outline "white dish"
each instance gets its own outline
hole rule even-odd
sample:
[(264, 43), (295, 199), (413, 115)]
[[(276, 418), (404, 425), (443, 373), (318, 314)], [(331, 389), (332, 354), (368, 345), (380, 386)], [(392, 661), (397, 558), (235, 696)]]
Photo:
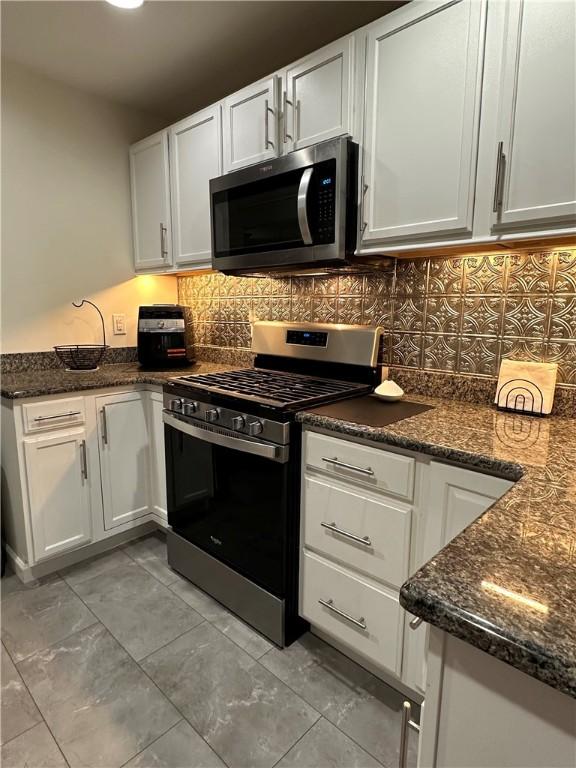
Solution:
[(390, 402), (399, 401), (404, 395), (404, 391), (394, 382), (390, 380), (386, 380), (379, 385), (375, 390), (373, 394), (380, 399)]

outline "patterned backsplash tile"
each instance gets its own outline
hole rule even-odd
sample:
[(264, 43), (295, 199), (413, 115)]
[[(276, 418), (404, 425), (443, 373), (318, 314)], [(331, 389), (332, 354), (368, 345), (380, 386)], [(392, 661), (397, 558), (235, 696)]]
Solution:
[(386, 329), (386, 360), (392, 365), (424, 371), (440, 371), (490, 378), (496, 377), (502, 357), (559, 362), (559, 382), (576, 388), (576, 249), (570, 250), (407, 260), (398, 260), (385, 272), (333, 275), (328, 277), (238, 278), (215, 274), (178, 278), (179, 302), (188, 307), (190, 345), (202, 359), (250, 361), (250, 320), (284, 320), (337, 323), (380, 324)]

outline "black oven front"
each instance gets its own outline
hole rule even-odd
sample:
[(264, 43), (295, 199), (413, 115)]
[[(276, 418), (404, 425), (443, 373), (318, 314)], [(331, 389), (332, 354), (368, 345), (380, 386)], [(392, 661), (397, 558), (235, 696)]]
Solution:
[(294, 452), (299, 440), (283, 446), (235, 433), (231, 430), (164, 411), (169, 536), (168, 545), (170, 563), (173, 567), (280, 645), (286, 645), (302, 631), (297, 616), (298, 532), (299, 524), (298, 477), (299, 459)]
[(220, 271), (237, 274), (248, 271), (342, 263), (353, 253), (356, 239), (357, 176), (357, 146), (345, 136), (210, 180), (212, 240), (212, 267)]

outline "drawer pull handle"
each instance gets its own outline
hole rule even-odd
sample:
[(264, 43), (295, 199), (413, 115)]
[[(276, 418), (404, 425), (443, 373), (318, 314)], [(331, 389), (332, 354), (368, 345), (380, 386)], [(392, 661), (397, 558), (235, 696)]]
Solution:
[(409, 625), (410, 629), (415, 630), (423, 623), (423, 619), (420, 617), (414, 617), (411, 621), (410, 619)]
[(332, 599), (325, 600), (323, 599), (319, 599), (319, 603), (323, 606), (327, 608), (348, 621), (366, 631), (367, 626), (363, 616), (358, 620), (335, 606)]
[(34, 421), (39, 422), (75, 416), (81, 415), (81, 411), (69, 411), (69, 412), (48, 416), (39, 416), (34, 418)]
[(374, 476), (374, 471), (369, 467), (366, 468), (360, 467), (343, 462), (337, 459), (337, 457), (332, 458), (326, 457), (322, 457), (322, 461), (333, 465), (339, 467), (355, 471), (368, 476)]
[(321, 526), (327, 529), (337, 533), (341, 535), (365, 546), (371, 547), (372, 545), (371, 539), (367, 536), (361, 537), (337, 527), (335, 522), (330, 523), (320, 522)]

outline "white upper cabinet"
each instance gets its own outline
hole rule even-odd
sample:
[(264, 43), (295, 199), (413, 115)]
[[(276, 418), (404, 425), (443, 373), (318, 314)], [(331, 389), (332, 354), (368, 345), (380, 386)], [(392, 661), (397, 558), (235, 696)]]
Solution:
[(355, 39), (352, 35), (323, 48), (288, 68), (285, 77), (285, 89), (283, 93), (283, 132), (282, 141), (285, 151), (296, 150), (337, 136), (353, 133), (353, 95), (355, 60)]
[(24, 441), (24, 447), (34, 555), (36, 561), (76, 548), (91, 541), (92, 533), (90, 490), (86, 442), (87, 436), (84, 429), (76, 429)]
[(222, 174), (221, 147), (221, 111), (218, 103), (170, 127), (170, 172), (172, 197), (174, 265), (189, 265), (210, 260), (211, 252), (209, 180)]
[(145, 398), (141, 392), (125, 393), (108, 395), (96, 398), (99, 426), (99, 434), (102, 488), (104, 509), (104, 527), (109, 529), (142, 516), (151, 511), (149, 506), (150, 492), (150, 441)]
[(224, 169), (226, 173), (275, 157), (279, 154), (278, 137), (278, 97), (277, 79), (275, 76), (251, 85), (223, 100)]
[(503, 229), (532, 229), (546, 223), (550, 228), (575, 223), (576, 211), (576, 6), (574, 2), (525, 1), (507, 2), (507, 16), (504, 29), (500, 103), (497, 140), (493, 149), (493, 157), (497, 157), (492, 170), (494, 181), (494, 204), (493, 225), (496, 231)]
[(163, 130), (130, 147), (130, 161), (133, 235), (136, 270), (168, 267), (172, 264), (171, 251), (171, 221), (168, 144), (168, 130)]
[(365, 114), (364, 180), (366, 186), (363, 201), (363, 242), (419, 239), (440, 234), (464, 234), (472, 231), (481, 88), (485, 3), (475, 0), (457, 0), (453, 2), (413, 2), (369, 27), (367, 61), (367, 88)]

